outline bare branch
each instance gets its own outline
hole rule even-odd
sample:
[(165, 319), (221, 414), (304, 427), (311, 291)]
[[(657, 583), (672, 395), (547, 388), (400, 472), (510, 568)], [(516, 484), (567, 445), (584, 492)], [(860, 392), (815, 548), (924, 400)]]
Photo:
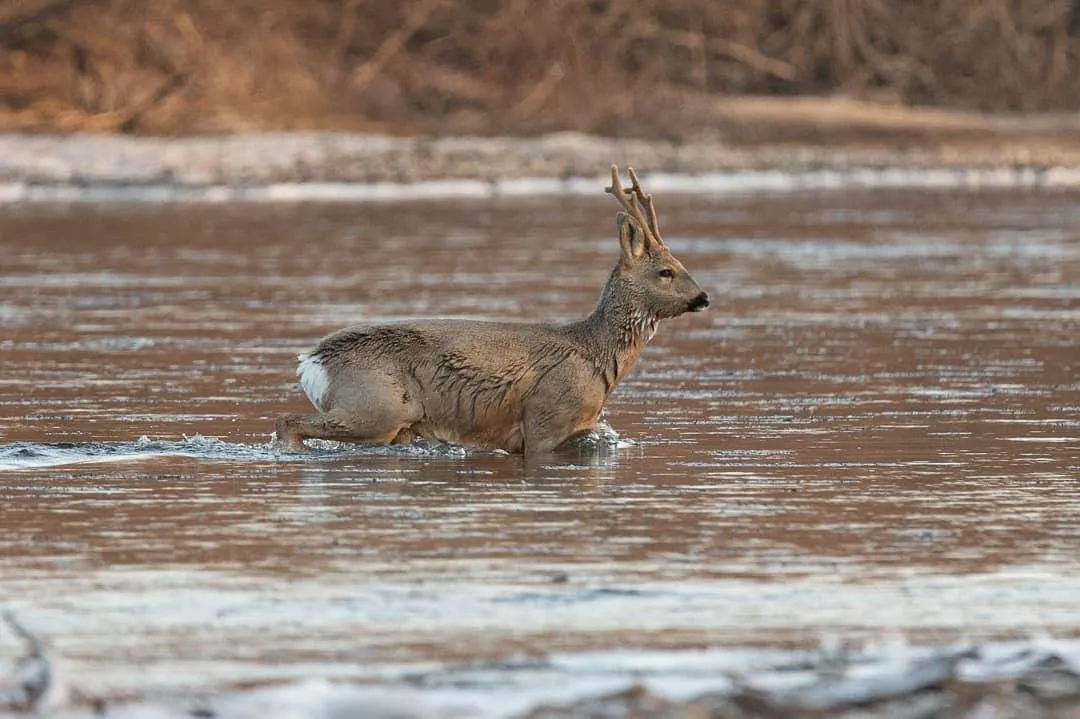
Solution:
[(405, 23), (383, 41), (371, 58), (356, 70), (353, 82), (354, 90), (357, 95), (362, 95), (369, 85), (381, 74), (388, 62), (402, 50), (440, 4), (442, 0), (423, 0), (406, 19)]
[(88, 0), (55, 0), (51, 2), (23, 3), (34, 8), (21, 15), (8, 12), (6, 8), (0, 8), (0, 38), (5, 38), (26, 25), (45, 20), (56, 15), (62, 14), (75, 5), (83, 3)]
[(0, 612), (0, 618), (26, 646), (26, 654), (20, 658), (16, 665), (13, 688), (0, 692), (0, 712), (10, 710), (22, 712), (37, 711), (54, 683), (55, 673), (48, 651), (42, 640), (22, 626), (10, 611)]

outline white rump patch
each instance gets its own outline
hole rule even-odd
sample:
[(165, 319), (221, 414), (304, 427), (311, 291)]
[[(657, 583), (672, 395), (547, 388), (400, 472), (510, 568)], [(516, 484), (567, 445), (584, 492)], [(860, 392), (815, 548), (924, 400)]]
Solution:
[(298, 355), (299, 364), (297, 370), (300, 384), (305, 394), (316, 408), (321, 411), (326, 411), (324, 402), (329, 386), (329, 377), (319, 358), (306, 353), (302, 353)]

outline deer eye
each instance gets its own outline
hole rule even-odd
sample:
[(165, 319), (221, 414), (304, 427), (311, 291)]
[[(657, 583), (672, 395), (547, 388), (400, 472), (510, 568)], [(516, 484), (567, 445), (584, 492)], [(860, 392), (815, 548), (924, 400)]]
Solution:
[(674, 279), (674, 272), (668, 268), (664, 268), (658, 271), (658, 276), (665, 279)]

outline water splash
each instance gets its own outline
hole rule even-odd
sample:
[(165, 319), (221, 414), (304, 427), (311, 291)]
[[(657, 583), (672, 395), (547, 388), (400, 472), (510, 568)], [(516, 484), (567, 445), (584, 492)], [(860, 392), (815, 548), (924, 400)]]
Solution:
[[(114, 463), (142, 461), (165, 457), (183, 457), (224, 461), (251, 462), (309, 462), (353, 458), (359, 456), (387, 456), (437, 457), (448, 459), (463, 459), (476, 454), (507, 454), (501, 451), (481, 452), (459, 445), (419, 440), (407, 445), (369, 446), (322, 440), (307, 440), (308, 449), (299, 452), (285, 451), (278, 446), (274, 438), (263, 444), (236, 443), (197, 434), (180, 440), (151, 439), (145, 435), (132, 442), (39, 443), (35, 442), (17, 442), (0, 445), (0, 471), (43, 468), (96, 463)], [(575, 442), (575, 449), (583, 453), (605, 455), (632, 444), (622, 439), (607, 423), (601, 423), (595, 432), (584, 435)]]
[(232, 443), (218, 438), (196, 435), (180, 440), (156, 440), (144, 436), (132, 442), (41, 443), (17, 442), (0, 446), (0, 470), (33, 469), (95, 463), (113, 463), (142, 461), (165, 457), (183, 457), (224, 461), (251, 462), (307, 462), (370, 455), (437, 456), (451, 458), (468, 456), (469, 450), (455, 445), (423, 443), (401, 446), (363, 446), (324, 441), (311, 441), (308, 450), (301, 452), (286, 452), (276, 447), (273, 441), (261, 444)]

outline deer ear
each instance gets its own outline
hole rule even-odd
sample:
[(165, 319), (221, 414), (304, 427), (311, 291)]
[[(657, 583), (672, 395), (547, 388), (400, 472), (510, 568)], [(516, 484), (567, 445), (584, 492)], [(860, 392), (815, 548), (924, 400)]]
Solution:
[(630, 258), (639, 259), (647, 252), (647, 237), (637, 223), (624, 212), (618, 212), (616, 218), (618, 234), (623, 253)]

